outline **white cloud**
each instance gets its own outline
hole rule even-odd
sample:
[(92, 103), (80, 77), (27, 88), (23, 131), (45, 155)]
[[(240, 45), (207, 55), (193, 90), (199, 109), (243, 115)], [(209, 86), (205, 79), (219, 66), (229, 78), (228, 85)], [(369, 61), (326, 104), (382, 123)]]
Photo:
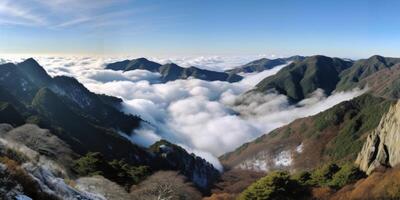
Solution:
[(242, 83), (254, 86), (261, 81), (266, 77), (276, 74), (276, 73), (287, 65), (286, 63), (285, 65), (281, 65), (277, 66), (270, 70), (267, 70), (260, 72), (257, 73), (257, 72), (249, 74), (239, 74), (246, 77), (242, 80)]
[[(298, 118), (309, 116), (324, 110), (342, 101), (350, 99), (365, 92), (359, 90), (337, 93), (325, 98), (322, 90), (317, 90), (311, 97), (294, 106), (289, 104), (286, 96), (272, 93), (267, 95), (260, 94), (249, 96), (243, 105), (235, 105), (241, 94), (250, 89), (261, 79), (277, 72), (279, 68), (257, 74), (247, 74), (243, 81), (236, 83), (230, 83), (217, 81), (210, 82), (194, 79), (173, 81), (163, 84), (155, 83), (160, 74), (139, 70), (126, 73), (104, 69), (104, 63), (115, 61), (115, 58), (39, 57), (39, 61), (51, 75), (57, 75), (64, 74), (76, 77), (91, 91), (120, 97), (124, 99), (124, 111), (130, 113), (137, 114), (150, 123), (144, 125), (129, 138), (146, 146), (162, 138), (181, 145), (190, 152), (195, 152), (205, 158), (216, 166), (220, 166), (216, 157), (226, 152), (233, 150), (242, 144)], [(198, 62), (199, 65), (205, 66), (210, 63), (207, 59), (205, 63)], [(224, 65), (225, 59), (221, 57), (222, 61), (219, 66)]]
[(200, 56), (186, 57), (152, 58), (148, 58), (150, 59), (163, 64), (172, 62), (184, 67), (188, 67), (192, 66), (199, 67), (205, 69), (217, 71), (223, 71), (245, 64), (254, 60), (266, 57), (265, 55), (250, 55), (248, 56)]
[(25, 25), (30, 26), (35, 25), (39, 25), (37, 26), (43, 25), (47, 23), (46, 19), (40, 15), (32, 11), (26, 6), (20, 5), (22, 4), (18, 4), (14, 1), (5, 0), (1, 0), (0, 3), (0, 16), (2, 19), (0, 23), (10, 24)]
[(129, 1), (125, 0), (116, 1), (112, 0), (88, 0), (84, 1), (78, 0), (24, 0), (15, 1), (7, 0), (0, 0), (0, 24), (16, 25), (23, 26), (39, 26), (54, 29), (59, 29), (83, 27), (90, 29), (106, 26), (121, 25), (126, 25), (134, 21), (132, 20), (128, 22), (124, 19), (131, 19), (139, 13), (148, 11), (151, 9), (135, 7), (135, 8), (126, 6)]

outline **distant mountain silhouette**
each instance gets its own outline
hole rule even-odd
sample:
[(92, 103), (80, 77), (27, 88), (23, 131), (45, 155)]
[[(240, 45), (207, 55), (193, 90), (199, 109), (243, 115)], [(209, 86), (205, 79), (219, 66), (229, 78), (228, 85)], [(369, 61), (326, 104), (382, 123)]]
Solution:
[(173, 63), (170, 63), (163, 65), (148, 60), (144, 58), (139, 58), (132, 60), (126, 60), (118, 62), (107, 64), (106, 69), (116, 70), (129, 71), (139, 69), (145, 70), (153, 72), (157, 72), (161, 74), (161, 81), (165, 82), (172, 81), (180, 79), (194, 78), (209, 81), (217, 81), (238, 82), (244, 78), (234, 73), (219, 72), (192, 67), (187, 68), (181, 67)]
[(298, 61), (302, 61), (306, 58), (302, 56), (292, 56), (287, 58), (283, 58), (271, 59), (263, 58), (253, 61), (241, 66), (225, 71), (228, 73), (236, 73), (234, 74), (241, 73), (247, 73), (260, 72), (266, 70), (268, 70), (280, 65), (286, 64), (290, 62)]

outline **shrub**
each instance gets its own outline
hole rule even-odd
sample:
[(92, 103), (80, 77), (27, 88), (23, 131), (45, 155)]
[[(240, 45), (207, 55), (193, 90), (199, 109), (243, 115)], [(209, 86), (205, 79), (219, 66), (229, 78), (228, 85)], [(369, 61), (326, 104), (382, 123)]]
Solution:
[(365, 177), (366, 176), (364, 172), (361, 171), (356, 167), (352, 164), (344, 164), (346, 165), (342, 165), (340, 170), (336, 173), (334, 174), (330, 183), (328, 185), (334, 188), (340, 188), (348, 184), (353, 183), (358, 180)]
[(96, 153), (90, 152), (89, 153), (77, 160), (74, 164), (74, 168), (73, 168), (76, 173), (81, 176), (86, 176), (103, 175), (103, 172), (106, 171), (107, 165), (103, 157), (100, 153)]
[(90, 176), (101, 175), (108, 179), (112, 180), (128, 189), (132, 185), (138, 183), (150, 174), (150, 168), (147, 166), (133, 166), (127, 163), (123, 160), (114, 160), (108, 163), (101, 154), (96, 152), (96, 153), (91, 152), (87, 154), (79, 159), (75, 161), (73, 169), (79, 176)]
[(340, 168), (335, 164), (327, 164), (319, 168), (312, 172), (311, 176), (311, 180), (309, 182), (310, 185), (321, 186), (327, 186), (331, 180), (334, 174), (340, 170)]
[(303, 186), (296, 181), (290, 178), (289, 173), (285, 172), (273, 172), (268, 175), (262, 178), (248, 187), (239, 197), (240, 200), (250, 200), (257, 199), (261, 200), (276, 199), (301, 199), (306, 197), (308, 193)]
[(293, 175), (293, 179), (297, 181), (298, 182), (303, 185), (307, 185), (311, 179), (311, 173), (310, 173), (306, 171), (302, 171), (304, 172), (297, 173)]
[(197, 200), (201, 199), (201, 195), (185, 177), (173, 171), (159, 171), (140, 183), (140, 184), (131, 188), (132, 199), (137, 200), (169, 199), (190, 200)]

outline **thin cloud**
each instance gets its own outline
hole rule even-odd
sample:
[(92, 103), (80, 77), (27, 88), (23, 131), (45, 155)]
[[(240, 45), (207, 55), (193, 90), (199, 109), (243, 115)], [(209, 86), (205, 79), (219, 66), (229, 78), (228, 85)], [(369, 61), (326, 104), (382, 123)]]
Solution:
[(12, 24), (17, 25), (34, 25), (41, 26), (47, 24), (47, 20), (42, 16), (28, 9), (27, 6), (24, 6), (11, 1), (5, 0), (1, 0), (0, 3), (0, 16), (2, 16), (2, 23)]
[[(74, 0), (55, 0), (47, 1), (43, 0), (27, 1), (24, 0), (20, 1), (0, 0), (0, 23), (21, 26), (43, 26), (52, 29), (63, 29), (71, 27), (81, 27), (91, 29), (102, 27), (117, 26), (127, 25), (136, 22), (131, 20), (137, 18), (140, 13), (145, 13), (154, 9), (146, 7), (134, 8), (129, 8), (125, 5), (128, 1), (123, 0), (119, 1), (105, 0), (98, 0), (94, 1), (90, 0), (86, 1)], [(125, 19), (131, 19), (128, 21)]]

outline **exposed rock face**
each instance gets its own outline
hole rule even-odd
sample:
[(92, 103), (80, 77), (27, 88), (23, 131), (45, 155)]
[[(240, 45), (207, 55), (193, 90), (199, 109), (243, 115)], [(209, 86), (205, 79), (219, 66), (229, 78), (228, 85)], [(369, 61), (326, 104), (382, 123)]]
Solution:
[(156, 163), (157, 166), (163, 169), (167, 169), (177, 171), (184, 175), (191, 181), (203, 192), (208, 193), (211, 187), (216, 181), (219, 177), (219, 173), (217, 169), (214, 168), (212, 164), (209, 163), (205, 160), (193, 154), (189, 154), (186, 150), (165, 140), (161, 140), (152, 145), (150, 148), (151, 151), (158, 160)]
[(72, 163), (74, 157), (77, 156), (68, 145), (50, 132), (49, 130), (40, 128), (36, 125), (31, 124), (27, 124), (14, 128), (7, 124), (0, 124), (0, 138), (4, 139), (10, 143), (24, 145), (33, 150), (46, 157), (66, 166), (70, 166)]
[(369, 135), (362, 149), (357, 158), (356, 163), (362, 170), (369, 174), (376, 168), (381, 166), (388, 167), (392, 167), (395, 165), (400, 163), (400, 100), (395, 105), (391, 106), (389, 110), (382, 118), (380, 122), (378, 127)]

